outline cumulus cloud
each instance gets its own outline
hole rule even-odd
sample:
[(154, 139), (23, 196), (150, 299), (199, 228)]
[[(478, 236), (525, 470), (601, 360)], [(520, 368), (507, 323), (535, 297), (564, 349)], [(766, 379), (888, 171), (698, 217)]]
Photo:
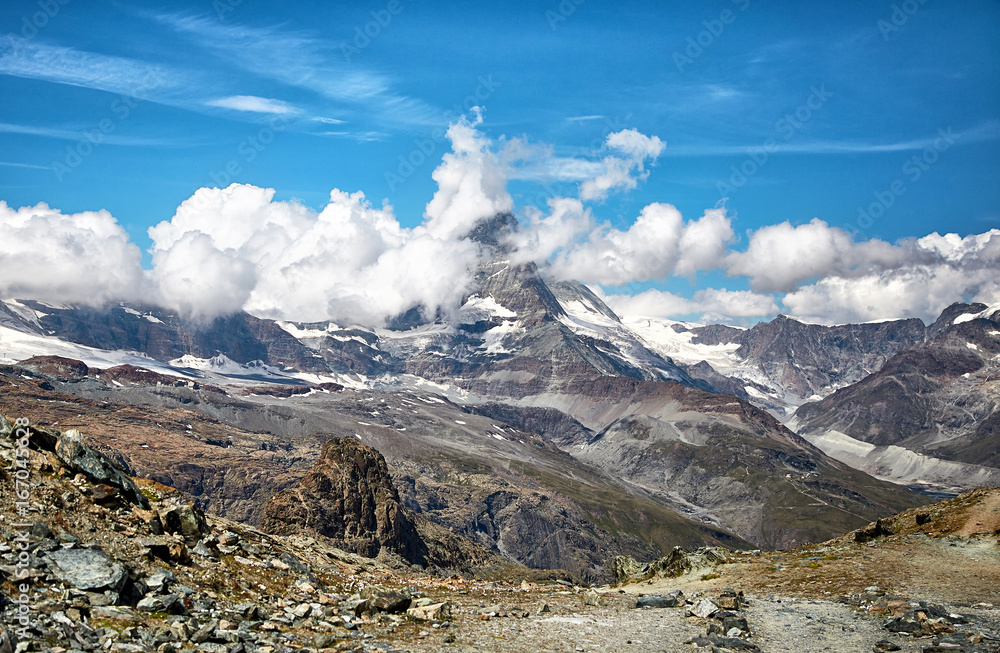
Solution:
[[(362, 192), (331, 191), (328, 203), (318, 211), (294, 201), (274, 201), (275, 190), (242, 184), (198, 190), (168, 219), (149, 229), (153, 270), (142, 271), (140, 251), (106, 210), (66, 215), (44, 204), (15, 210), (0, 201), (0, 296), (66, 303), (101, 304), (116, 300), (156, 302), (200, 321), (243, 309), (264, 317), (310, 321), (326, 320), (376, 325), (419, 305), (429, 316), (454, 311), (473, 289), (472, 274), (485, 252), (465, 237), (480, 219), (515, 209), (505, 183), (512, 178), (579, 183), (577, 197), (550, 197), (546, 209), (524, 208), (521, 229), (511, 237), (513, 263), (535, 262), (547, 277), (615, 287), (720, 272), (745, 279), (751, 290), (704, 288), (685, 296), (653, 289), (635, 295), (611, 294), (606, 301), (620, 314), (653, 317), (700, 315), (702, 320), (751, 321), (784, 312), (808, 321), (830, 323), (914, 316), (929, 321), (954, 300), (1000, 302), (1000, 229), (967, 236), (937, 233), (890, 243), (878, 239), (860, 240), (818, 218), (798, 226), (787, 222), (762, 227), (749, 234), (744, 248), (734, 243), (733, 218), (723, 209), (710, 209), (696, 219), (685, 219), (673, 204), (653, 203), (643, 207), (631, 225), (619, 228), (598, 220), (589, 201), (636, 185), (665, 144), (631, 129), (613, 133), (604, 141), (609, 156), (597, 161), (555, 156), (551, 147), (530, 144), (524, 139), (501, 139), (499, 147), (480, 131), (480, 116), (452, 124), (447, 133), (452, 146), (432, 175), (438, 186), (419, 226), (403, 229), (391, 205), (374, 206)], [(236, 99), (233, 109), (278, 111), (282, 107), (264, 98)]]
[(433, 172), (432, 177), (438, 184), (438, 189), (425, 210), (426, 229), (436, 237), (450, 239), (462, 236), (469, 232), (478, 220), (513, 209), (513, 201), (506, 189), (506, 179), (495, 155), (490, 148), (490, 141), (476, 130), (482, 119), (478, 116), (473, 122), (463, 118), (450, 126), (447, 135), (452, 143), (452, 152), (445, 154), (441, 165)]
[(935, 233), (919, 239), (906, 241), (895, 247), (901, 255), (894, 266), (861, 274), (847, 275), (831, 274), (811, 284), (799, 287), (785, 295), (783, 301), (792, 315), (808, 321), (823, 323), (859, 322), (900, 317), (916, 317), (928, 322), (933, 320), (951, 303), (964, 300), (1000, 303), (1000, 229), (961, 238), (958, 234), (939, 235)]
[(584, 181), (580, 187), (580, 198), (584, 200), (602, 200), (613, 190), (626, 190), (635, 188), (640, 180), (644, 180), (649, 174), (645, 167), (646, 159), (656, 160), (666, 145), (656, 136), (646, 136), (632, 128), (609, 134), (604, 145), (615, 154), (605, 157), (601, 163), (602, 172), (595, 177)]
[(740, 321), (745, 318), (764, 318), (774, 316), (779, 312), (779, 308), (773, 296), (744, 290), (732, 291), (725, 289), (704, 289), (695, 292), (690, 299), (670, 292), (651, 289), (635, 295), (619, 294), (607, 295), (603, 299), (616, 313), (624, 318), (643, 318), (666, 319), (689, 315), (700, 315), (703, 321)]
[[(236, 184), (224, 189), (201, 189), (181, 206), (172, 220), (149, 229), (154, 243), (154, 273), (165, 301), (190, 315), (218, 315), (243, 308), (261, 316), (309, 321), (329, 318), (375, 325), (420, 304), (433, 314), (436, 308), (456, 307), (469, 286), (470, 272), (478, 257), (478, 248), (471, 242), (438, 238), (425, 227), (402, 229), (389, 206), (374, 208), (362, 194), (332, 190), (329, 202), (318, 214), (297, 203), (273, 201), (274, 190)], [(198, 277), (184, 276), (187, 270), (197, 271)]]
[(728, 260), (728, 273), (732, 276), (748, 276), (753, 289), (766, 292), (791, 290), (803, 282), (830, 275), (860, 274), (868, 270), (889, 268), (905, 260), (906, 253), (903, 249), (875, 239), (858, 243), (853, 241), (849, 233), (814, 217), (809, 223), (793, 226), (788, 222), (763, 227), (754, 232), (745, 251), (732, 253)]
[(139, 248), (130, 241), (126, 232), (107, 211), (91, 211), (74, 214), (65, 214), (42, 203), (32, 207), (12, 208), (0, 200), (0, 298), (28, 298), (58, 303), (72, 303), (98, 306), (113, 300), (141, 298), (144, 279)]
[[(617, 286), (632, 282), (663, 279), (673, 274), (688, 275), (717, 266), (726, 252), (726, 244), (734, 237), (729, 220), (722, 209), (708, 210), (699, 220), (685, 222), (677, 208), (668, 204), (654, 203), (643, 208), (634, 223), (625, 231), (606, 224), (594, 229), (591, 215), (578, 200), (559, 200), (550, 202), (550, 216), (533, 219), (519, 242), (526, 247), (526, 255), (542, 262), (548, 274), (561, 279), (576, 279), (586, 282)], [(585, 233), (587, 238), (578, 240)]]

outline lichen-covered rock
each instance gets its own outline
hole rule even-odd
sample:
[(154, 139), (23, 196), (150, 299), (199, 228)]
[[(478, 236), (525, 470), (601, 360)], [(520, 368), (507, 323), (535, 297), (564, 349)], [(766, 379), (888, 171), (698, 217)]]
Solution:
[(319, 458), (312, 469), (301, 481), (298, 487), (285, 490), (275, 495), (265, 507), (262, 529), (277, 534), (289, 534), (305, 529), (338, 540), (346, 550), (374, 558), (384, 547), (413, 563), (424, 564), (428, 550), (413, 523), (405, 513), (384, 458), (379, 452), (353, 438), (330, 439), (324, 444)]
[(53, 551), (46, 554), (52, 574), (60, 580), (75, 589), (87, 591), (107, 590), (120, 591), (124, 585), (127, 578), (126, 570), (101, 549), (93, 548), (89, 549), (74, 549)]

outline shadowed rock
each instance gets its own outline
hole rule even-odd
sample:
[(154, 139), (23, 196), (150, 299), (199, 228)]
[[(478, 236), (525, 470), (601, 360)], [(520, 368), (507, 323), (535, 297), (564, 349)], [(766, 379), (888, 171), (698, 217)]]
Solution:
[(277, 534), (288, 534), (304, 530), (310, 530), (341, 542), (342, 548), (373, 558), (384, 548), (396, 553), (412, 563), (425, 564), (427, 549), (413, 523), (405, 513), (384, 458), (379, 452), (348, 436), (330, 440), (324, 444), (319, 458), (312, 469), (302, 480), (298, 487), (285, 490), (275, 495), (265, 507), (262, 529)]

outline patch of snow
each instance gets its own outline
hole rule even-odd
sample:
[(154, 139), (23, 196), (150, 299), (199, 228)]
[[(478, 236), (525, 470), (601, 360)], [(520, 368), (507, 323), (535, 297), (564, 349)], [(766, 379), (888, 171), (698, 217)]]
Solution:
[(994, 313), (1000, 311), (1000, 303), (996, 303), (988, 306), (985, 310), (978, 313), (967, 313), (960, 315), (953, 320), (953, 325), (956, 325), (972, 321), (981, 318), (985, 319), (990, 317)]
[(465, 324), (473, 324), (479, 321), (487, 320), (493, 317), (508, 318), (516, 318), (517, 314), (498, 303), (492, 296), (481, 297), (473, 294), (460, 309), (459, 318), (460, 323)]
[(523, 327), (520, 327), (517, 322), (511, 321), (504, 321), (503, 323), (486, 331), (483, 335), (484, 341), (480, 347), (484, 349), (489, 354), (505, 354), (511, 352), (504, 347), (502, 343), (506, 337), (523, 331)]
[(493, 438), (494, 438), (501, 441), (506, 441), (506, 438), (503, 437), (498, 434), (491, 434)]
[(163, 323), (162, 320), (161, 320), (154, 316), (150, 314), (149, 315), (145, 315), (144, 318), (148, 321), (154, 323)]
[(461, 420), (454, 420), (456, 424), (462, 425), (466, 425), (466, 422)]
[(142, 313), (136, 310), (126, 306), (121, 307), (123, 311), (134, 316), (141, 317)]
[(969, 349), (976, 351), (978, 351), (978, 346), (973, 343), (967, 342), (966, 345)]

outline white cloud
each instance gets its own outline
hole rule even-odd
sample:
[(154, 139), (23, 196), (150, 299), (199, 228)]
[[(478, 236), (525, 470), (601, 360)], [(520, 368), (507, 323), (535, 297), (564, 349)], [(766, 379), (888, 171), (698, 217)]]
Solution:
[(293, 114), (301, 112), (297, 108), (283, 101), (255, 96), (245, 95), (235, 95), (212, 100), (205, 102), (209, 106), (230, 109), (238, 111), (274, 114)]
[(728, 274), (732, 276), (748, 276), (754, 290), (767, 292), (791, 290), (803, 282), (835, 274), (839, 275), (858, 274), (866, 270), (887, 268), (900, 263), (906, 255), (903, 249), (876, 239), (858, 243), (853, 242), (850, 235), (844, 230), (830, 226), (822, 220), (815, 218), (808, 223), (794, 227), (788, 222), (763, 227), (753, 232), (746, 251), (732, 253), (728, 260)]
[(181, 205), (173, 219), (149, 229), (154, 243), (154, 272), (165, 299), (184, 313), (199, 316), (227, 313), (242, 308), (261, 316), (302, 320), (335, 319), (374, 325), (420, 304), (432, 315), (436, 309), (458, 306), (471, 281), (470, 271), (478, 259), (479, 249), (473, 242), (438, 238), (426, 228), (402, 229), (389, 205), (374, 209), (362, 194), (332, 190), (329, 203), (318, 214), (297, 203), (273, 201), (274, 190), (234, 184), (225, 189), (202, 189)]
[(0, 200), (0, 298), (27, 298), (55, 302), (100, 305), (113, 300), (141, 298), (144, 281), (139, 248), (129, 241), (128, 235), (107, 211), (91, 211), (74, 214), (65, 214), (42, 203), (32, 207), (12, 208)]
[[(717, 266), (726, 250), (725, 245), (733, 238), (730, 223), (723, 210), (709, 210), (697, 221), (685, 222), (677, 209), (672, 205), (655, 203), (644, 207), (633, 224), (624, 231), (606, 224), (597, 229), (591, 227), (592, 219), (577, 200), (550, 202), (551, 213), (549, 217), (532, 220), (525, 235), (520, 237), (520, 243), (526, 243), (530, 254), (554, 277), (617, 286), (632, 282), (664, 279), (673, 274), (688, 275)], [(587, 240), (577, 240), (584, 234), (588, 235)]]
[(725, 289), (705, 289), (696, 291), (690, 299), (668, 292), (651, 289), (635, 295), (618, 294), (605, 296), (604, 300), (619, 316), (631, 318), (673, 319), (688, 315), (701, 315), (704, 321), (738, 322), (745, 318), (764, 318), (773, 316), (780, 311), (773, 296), (747, 291), (732, 291)]
[(609, 134), (605, 142), (607, 148), (622, 155), (605, 157), (601, 162), (602, 172), (595, 177), (584, 181), (580, 187), (580, 197), (584, 200), (601, 200), (606, 198), (611, 191), (634, 189), (640, 180), (644, 180), (648, 175), (645, 166), (646, 159), (655, 160), (662, 152), (665, 145), (657, 136), (647, 137), (632, 128)]
[(945, 307), (956, 301), (966, 300), (993, 303), (1000, 301), (1000, 229), (960, 238), (957, 234), (932, 234), (914, 241), (906, 241), (896, 248), (901, 254), (896, 265), (864, 274), (849, 276), (831, 274), (809, 285), (802, 286), (785, 295), (783, 301), (793, 315), (805, 320), (822, 323), (842, 323), (914, 316), (928, 322), (933, 321)]
[(469, 232), (478, 220), (513, 210), (513, 201), (506, 189), (506, 179), (494, 153), (490, 150), (490, 142), (475, 129), (482, 119), (478, 117), (474, 122), (463, 118), (450, 126), (447, 135), (452, 143), (452, 152), (445, 154), (441, 165), (432, 172), (432, 178), (438, 183), (438, 189), (425, 210), (426, 227), (431, 234), (439, 238), (452, 239), (463, 236)]

